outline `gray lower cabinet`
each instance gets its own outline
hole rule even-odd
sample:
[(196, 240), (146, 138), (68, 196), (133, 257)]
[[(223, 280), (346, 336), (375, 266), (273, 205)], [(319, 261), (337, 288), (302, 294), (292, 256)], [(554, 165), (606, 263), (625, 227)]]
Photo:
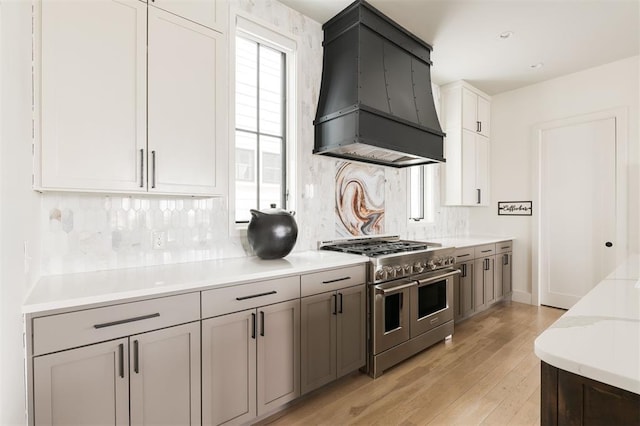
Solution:
[[(495, 271), (496, 277), (496, 283), (495, 287), (496, 293), (496, 297), (510, 296), (512, 293), (512, 252), (502, 254), (496, 255), (496, 267)], [(500, 292), (499, 296), (498, 296), (498, 292)]]
[(473, 260), (468, 261), (457, 264), (456, 266), (461, 272), (458, 280), (454, 281), (454, 300), (455, 304), (454, 319), (459, 320), (467, 317), (474, 312), (474, 300), (473, 296), (474, 290), (474, 282), (473, 278), (474, 272), (474, 264)]
[(300, 299), (283, 302), (202, 320), (202, 417), (204, 425), (211, 425), (247, 423), (257, 416), (261, 416), (294, 399), (299, 396), (299, 330)]
[(33, 361), (34, 375), (34, 423), (38, 425), (78, 425), (99, 424), (128, 425), (130, 416), (132, 425), (156, 424), (200, 425), (200, 322), (195, 322), (78, 348), (35, 357)]
[(489, 256), (474, 260), (474, 308), (476, 311), (484, 309), (487, 306), (494, 301), (494, 282), (495, 278), (494, 273), (494, 256)]
[(312, 391), (365, 365), (366, 361), (366, 289), (364, 285), (351, 287), (301, 298), (301, 390), (302, 394)]

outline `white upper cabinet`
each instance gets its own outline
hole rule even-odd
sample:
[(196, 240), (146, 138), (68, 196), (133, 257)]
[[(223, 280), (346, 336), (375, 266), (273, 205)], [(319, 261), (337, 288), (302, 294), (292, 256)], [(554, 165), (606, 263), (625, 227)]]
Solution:
[(44, 1), (37, 6), (35, 19), (40, 23), (40, 31), (36, 33), (36, 42), (39, 47), (40, 84), (36, 84), (36, 120), (36, 130), (39, 134), (41, 158), (40, 169), (40, 182), (35, 182), (36, 186), (49, 189), (134, 191), (144, 191), (143, 157), (146, 144), (146, 6), (137, 0), (111, 1)]
[(458, 82), (441, 87), (441, 93), (444, 129), (446, 133), (445, 144), (445, 156), (443, 189), (444, 205), (488, 206), (490, 202), (489, 192), (490, 148), (489, 142), (490, 120), (490, 97), (464, 82)]
[(221, 32), (226, 32), (228, 12), (226, 5), (226, 1), (214, 0), (148, 0), (148, 4), (172, 13), (197, 23)]
[(475, 132), (487, 137), (489, 137), (490, 131), (490, 102), (486, 96), (487, 95), (481, 95), (467, 87), (461, 86), (462, 118), (462, 128)]
[[(187, 19), (135, 0), (43, 1), (36, 3), (35, 50), (36, 114), (34, 189), (100, 192), (149, 192), (165, 194), (222, 196), (227, 192), (227, 107), (226, 35), (199, 24), (193, 16)], [(166, 8), (178, 13), (181, 6), (194, 13), (219, 19), (226, 14), (227, 3), (223, 1), (166, 1)]]
[(220, 33), (158, 9), (149, 8), (148, 71), (148, 115), (149, 191), (166, 193), (211, 194), (222, 193), (226, 185), (226, 151), (224, 142), (227, 134), (226, 103), (226, 86), (220, 76), (226, 75), (225, 46), (224, 36)]

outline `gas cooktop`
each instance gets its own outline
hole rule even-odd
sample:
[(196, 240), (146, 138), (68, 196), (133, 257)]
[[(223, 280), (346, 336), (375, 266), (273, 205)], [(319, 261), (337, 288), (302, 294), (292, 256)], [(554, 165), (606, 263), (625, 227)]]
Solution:
[(329, 241), (321, 243), (321, 248), (326, 250), (337, 251), (347, 253), (364, 255), (370, 257), (393, 254), (428, 250), (440, 247), (440, 244), (415, 241), (401, 240), (396, 237), (390, 237), (374, 238)]

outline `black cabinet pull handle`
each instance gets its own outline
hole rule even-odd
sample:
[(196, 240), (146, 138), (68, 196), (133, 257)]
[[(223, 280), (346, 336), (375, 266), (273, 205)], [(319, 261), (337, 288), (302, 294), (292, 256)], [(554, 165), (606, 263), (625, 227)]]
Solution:
[(128, 318), (128, 319), (119, 320), (107, 323), (95, 324), (94, 327), (96, 329), (104, 328), (127, 323), (138, 321), (159, 317), (161, 313), (155, 313), (153, 314), (145, 315), (137, 317)]
[(509, 254), (504, 254), (503, 257), (503, 265), (507, 265), (509, 264), (508, 255)]
[(140, 187), (141, 189), (144, 185), (144, 149), (140, 149)]
[(468, 254), (466, 254), (456, 256), (460, 258), (462, 257), (466, 257), (471, 255), (467, 253)]
[(486, 250), (482, 250), (481, 253), (487, 253), (492, 251), (492, 249), (488, 249)]
[(274, 294), (277, 294), (277, 291), (273, 290), (275, 291), (271, 291), (263, 293), (245, 296), (239, 297), (236, 298), (237, 301), (241, 301), (254, 298), (261, 297)]
[(333, 306), (332, 315), (337, 315), (337, 297), (334, 293), (332, 296)]
[(256, 314), (254, 313), (252, 313), (252, 336), (251, 334), (252, 339), (256, 339)]
[(134, 371), (137, 375), (139, 372), (139, 344), (138, 339), (134, 340)]
[(342, 314), (343, 312), (343, 295), (342, 293), (338, 293), (339, 297), (339, 309), (338, 313)]
[(336, 282), (343, 281), (351, 279), (351, 277), (349, 276), (345, 277), (344, 277), (336, 279), (324, 281), (323, 280), (322, 284), (327, 284)]
[(461, 277), (463, 278), (467, 276), (467, 269), (466, 264), (462, 264), (461, 266), (462, 270), (462, 274)]
[(265, 335), (265, 318), (264, 311), (260, 311), (261, 321), (261, 330), (260, 335), (264, 337)]
[(481, 189), (477, 189), (477, 204), (481, 204)]
[(156, 186), (156, 151), (152, 149), (152, 188), (155, 188)]
[(123, 345), (122, 343), (118, 345), (119, 359), (119, 376), (124, 379), (124, 343)]
[(608, 247), (612, 247), (613, 245), (613, 243), (609, 241), (605, 243), (605, 246)]

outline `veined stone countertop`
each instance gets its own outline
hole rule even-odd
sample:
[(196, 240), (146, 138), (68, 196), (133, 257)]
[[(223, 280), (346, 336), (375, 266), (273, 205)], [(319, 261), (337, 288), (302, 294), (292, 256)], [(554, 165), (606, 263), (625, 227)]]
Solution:
[(427, 239), (430, 242), (438, 243), (444, 246), (452, 246), (458, 248), (463, 248), (487, 244), (491, 244), (505, 241), (514, 240), (514, 238), (507, 236), (492, 236), (470, 235), (472, 236), (454, 237), (450, 237)]
[(536, 339), (534, 346), (536, 355), (545, 362), (555, 367), (638, 394), (640, 394), (640, 284), (638, 271), (639, 255), (632, 255), (628, 260), (594, 288)]
[(264, 260), (254, 257), (248, 257), (154, 266), (47, 276), (42, 277), (30, 291), (22, 307), (23, 314), (34, 314), (63, 309), (68, 309), (116, 302), (117, 303), (140, 298), (159, 296), (235, 285), (249, 282), (355, 265), (367, 262), (368, 258), (362, 256), (328, 251), (307, 251), (291, 254), (282, 259)]

